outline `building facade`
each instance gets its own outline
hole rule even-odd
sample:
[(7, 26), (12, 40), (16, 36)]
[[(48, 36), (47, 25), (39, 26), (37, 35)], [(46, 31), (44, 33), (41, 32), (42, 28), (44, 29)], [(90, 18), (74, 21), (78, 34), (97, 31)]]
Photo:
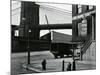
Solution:
[(82, 44), (80, 44), (80, 57), (81, 61), (82, 59), (86, 61), (86, 60), (95, 62), (96, 58), (96, 47), (95, 43), (96, 37), (96, 6), (88, 5), (83, 5), (73, 4), (72, 7), (72, 25), (73, 23), (72, 27), (73, 25), (72, 30), (72, 36), (73, 34), (72, 40), (76, 42), (82, 42)]
[(22, 37), (27, 37), (29, 34), (29, 38), (34, 40), (38, 40), (39, 38), (39, 30), (34, 28), (35, 27), (39, 26), (39, 5), (38, 5), (33, 2), (26, 2), (22, 1), (21, 4), (21, 18), (20, 22), (21, 20), (19, 30), (19, 36)]
[[(79, 41), (83, 39), (81, 38), (87, 38), (89, 36), (91, 36), (94, 41), (96, 37), (95, 33), (96, 35), (96, 29), (95, 31), (96, 27), (96, 6), (88, 5), (83, 5), (73, 4), (72, 7), (72, 18), (73, 30), (72, 35), (73, 33), (73, 40), (75, 41)], [(86, 33), (86, 37), (83, 37), (81, 36), (85, 33)], [(82, 22), (84, 19), (85, 18), (86, 23), (85, 24)], [(82, 33), (82, 35), (79, 34)], [(83, 24), (83, 28), (82, 26)]]

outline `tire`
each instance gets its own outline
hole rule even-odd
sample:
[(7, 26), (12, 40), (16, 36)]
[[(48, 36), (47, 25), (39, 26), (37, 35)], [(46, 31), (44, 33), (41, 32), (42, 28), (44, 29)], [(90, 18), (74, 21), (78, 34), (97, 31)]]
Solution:
[(54, 55), (55, 59), (59, 57), (56, 55)]
[(60, 55), (61, 58), (64, 58), (64, 55)]

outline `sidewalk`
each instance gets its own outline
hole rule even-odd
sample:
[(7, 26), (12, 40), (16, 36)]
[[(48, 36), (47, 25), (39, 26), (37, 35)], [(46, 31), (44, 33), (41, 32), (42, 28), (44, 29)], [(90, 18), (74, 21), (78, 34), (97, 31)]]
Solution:
[(68, 64), (70, 61), (72, 64), (73, 59), (72, 61), (72, 58), (66, 58), (68, 59), (64, 58), (62, 59), (47, 59), (46, 62), (47, 63), (46, 66), (46, 70), (43, 70), (42, 67), (41, 62), (44, 60), (34, 61), (29, 65), (25, 64), (22, 65), (22, 66), (27, 69), (35, 71), (39, 73), (52, 72), (62, 72), (62, 62), (64, 59), (64, 71), (66, 71)]
[[(35, 71), (39, 73), (52, 72), (62, 72), (62, 62), (64, 59), (64, 71), (67, 71), (68, 63), (70, 62), (72, 64), (73, 60), (72, 58), (65, 58), (61, 59), (46, 59), (46, 70), (43, 70), (42, 67), (42, 61), (44, 60), (32, 61), (30, 65), (24, 64), (23, 63), (23, 67), (29, 70)], [(85, 61), (76, 61), (76, 71), (81, 70), (92, 70), (96, 68), (95, 62)], [(70, 65), (72, 66), (74, 65)], [(71, 67), (71, 68), (72, 68), (73, 67)]]
[(91, 70), (96, 69), (96, 62), (94, 61), (77, 61), (76, 64), (76, 70)]

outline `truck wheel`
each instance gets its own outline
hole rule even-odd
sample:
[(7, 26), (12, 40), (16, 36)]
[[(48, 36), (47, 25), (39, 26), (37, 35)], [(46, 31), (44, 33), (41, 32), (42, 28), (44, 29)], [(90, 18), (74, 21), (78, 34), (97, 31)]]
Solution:
[(60, 55), (61, 58), (65, 57), (63, 56), (65, 55)]
[(57, 57), (57, 55), (53, 55), (55, 56), (56, 59)]

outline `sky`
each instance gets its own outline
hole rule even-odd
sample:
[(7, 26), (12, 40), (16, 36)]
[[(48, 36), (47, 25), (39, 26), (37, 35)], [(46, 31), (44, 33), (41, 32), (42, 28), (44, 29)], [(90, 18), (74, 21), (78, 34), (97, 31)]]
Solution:
[[(51, 24), (57, 24), (68, 23), (72, 23), (72, 5), (66, 4), (58, 4), (46, 3), (42, 3), (36, 2), (36, 4), (40, 5), (39, 14), (39, 23), (42, 24), (47, 24), (47, 22), (45, 16), (46, 15), (48, 19), (50, 25)], [(19, 1), (12, 1), (12, 11), (11, 9), (12, 13), (11, 15), (12, 19), (11, 23), (15, 25), (20, 25), (20, 17), (21, 7), (20, 9), (21, 5), (21, 2)], [(50, 30), (53, 31), (54, 31), (66, 34), (72, 35), (72, 30), (70, 29), (61, 29), (63, 30), (60, 29), (58, 30)], [(47, 30), (41, 30), (40, 32), (40, 36), (42, 36), (48, 33), (50, 31)]]

